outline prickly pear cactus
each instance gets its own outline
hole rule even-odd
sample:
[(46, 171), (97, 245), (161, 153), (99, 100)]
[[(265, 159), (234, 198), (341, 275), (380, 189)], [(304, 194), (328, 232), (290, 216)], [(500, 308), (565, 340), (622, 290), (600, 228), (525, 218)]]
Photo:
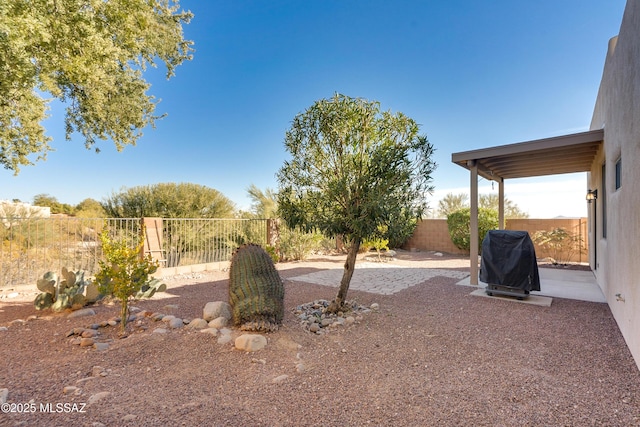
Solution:
[(282, 321), (284, 313), (284, 286), (271, 257), (263, 248), (255, 244), (247, 244), (238, 248), (234, 253), (231, 260), (229, 286), (229, 303), (232, 308), (233, 322), (243, 330), (270, 332), (277, 330)]
[(84, 306), (87, 302), (91, 302), (85, 297), (84, 292), (88, 282), (84, 278), (84, 271), (70, 271), (66, 267), (62, 269), (62, 273), (59, 277), (55, 272), (48, 272), (44, 274), (42, 278), (37, 280), (37, 287), (42, 293), (37, 296), (33, 304), (37, 310), (42, 310), (50, 308), (57, 312), (69, 308), (74, 309), (78, 309)]

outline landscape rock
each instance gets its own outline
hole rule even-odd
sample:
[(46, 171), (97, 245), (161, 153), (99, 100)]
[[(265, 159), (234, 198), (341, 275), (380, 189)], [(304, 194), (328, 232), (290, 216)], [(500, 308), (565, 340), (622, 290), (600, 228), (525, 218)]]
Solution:
[(0, 389), (0, 404), (3, 404), (7, 402), (8, 395), (9, 391), (7, 388), (4, 388)]
[(98, 331), (93, 329), (86, 329), (79, 335), (83, 338), (93, 338), (97, 336), (98, 335)]
[(103, 351), (108, 349), (109, 348), (109, 344), (107, 343), (94, 343), (94, 348), (98, 351)]
[(80, 338), (80, 346), (83, 347), (93, 346), (95, 342), (93, 338)]
[(239, 350), (250, 352), (258, 351), (264, 348), (267, 344), (267, 340), (264, 336), (256, 334), (243, 334), (235, 339), (235, 347)]
[(4, 326), (1, 326), (0, 328), (0, 332), (7, 331), (8, 331), (8, 328)]
[(172, 320), (176, 318), (175, 316), (171, 315), (166, 315), (162, 317), (162, 322), (167, 323), (168, 323)]
[(88, 406), (95, 403), (110, 396), (112, 392), (100, 392), (90, 396), (87, 402)]
[(167, 329), (163, 328), (156, 328), (151, 332), (153, 333), (162, 334), (166, 334), (168, 332)]
[(209, 322), (209, 327), (220, 329), (224, 328), (228, 323), (228, 319), (225, 317), (221, 316), (214, 319)]
[(284, 374), (277, 377), (272, 380), (273, 383), (280, 383), (286, 380), (289, 376), (285, 374)]
[(79, 388), (75, 386), (65, 386), (63, 389), (63, 394), (72, 394), (70, 393), (78, 394)]
[(219, 317), (224, 317), (228, 319), (232, 318), (231, 313), (231, 307), (227, 302), (219, 301), (213, 302), (208, 302), (205, 306), (203, 310), (203, 317), (206, 321), (210, 321)]
[(168, 322), (168, 326), (173, 329), (175, 329), (180, 328), (184, 326), (184, 323), (182, 319), (180, 318), (175, 318), (175, 317)]
[(219, 330), (215, 328), (213, 328), (207, 327), (209, 328), (201, 329), (200, 333), (201, 332), (210, 334), (214, 336), (217, 336), (219, 332)]
[(206, 320), (199, 318), (195, 318), (197, 319), (194, 319), (189, 322), (187, 327), (191, 329), (204, 329), (208, 327), (209, 326)]
[(220, 344), (226, 344), (232, 341), (232, 339), (231, 335), (227, 334), (221, 334), (218, 338), (217, 343)]
[(96, 315), (96, 312), (91, 308), (86, 308), (74, 311), (67, 316), (69, 318), (75, 318), (88, 316), (92, 316)]
[(144, 310), (137, 312), (135, 315), (136, 319), (142, 319), (151, 315), (152, 313), (146, 310)]

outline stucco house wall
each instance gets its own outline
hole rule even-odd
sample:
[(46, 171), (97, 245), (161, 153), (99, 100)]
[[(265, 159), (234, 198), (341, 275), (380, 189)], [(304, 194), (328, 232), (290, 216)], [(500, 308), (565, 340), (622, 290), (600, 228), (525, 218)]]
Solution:
[[(598, 199), (589, 205), (589, 245), (591, 249), (589, 259), (592, 268), (607, 300), (616, 321), (639, 368), (640, 364), (640, 188), (640, 73), (640, 0), (628, 0), (618, 37), (611, 39), (591, 124), (591, 130), (604, 128), (604, 144), (597, 156), (588, 175), (588, 189), (598, 189)], [(621, 187), (616, 189), (616, 164), (619, 160), (621, 165)]]

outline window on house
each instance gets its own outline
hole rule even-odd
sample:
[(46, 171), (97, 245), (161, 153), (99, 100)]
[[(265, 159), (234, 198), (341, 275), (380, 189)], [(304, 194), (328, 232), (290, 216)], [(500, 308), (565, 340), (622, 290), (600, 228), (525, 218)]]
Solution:
[(599, 201), (601, 198), (602, 213), (601, 217), (602, 223), (602, 228), (601, 226), (602, 234), (602, 238), (606, 240), (607, 234), (607, 202), (606, 179), (606, 164), (603, 163), (601, 173), (601, 196), (599, 193), (598, 197)]
[(618, 158), (615, 165), (615, 188), (616, 190), (620, 189), (621, 185), (621, 158)]

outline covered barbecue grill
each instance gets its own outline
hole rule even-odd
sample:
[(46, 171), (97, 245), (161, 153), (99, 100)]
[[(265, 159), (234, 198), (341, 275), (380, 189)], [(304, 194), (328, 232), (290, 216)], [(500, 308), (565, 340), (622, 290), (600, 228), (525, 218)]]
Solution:
[(540, 282), (534, 246), (529, 234), (525, 231), (503, 230), (491, 230), (486, 235), (482, 243), (480, 275), (480, 280), (488, 284), (486, 291), (488, 295), (496, 294), (514, 296), (520, 299), (528, 297), (530, 291), (540, 291)]

